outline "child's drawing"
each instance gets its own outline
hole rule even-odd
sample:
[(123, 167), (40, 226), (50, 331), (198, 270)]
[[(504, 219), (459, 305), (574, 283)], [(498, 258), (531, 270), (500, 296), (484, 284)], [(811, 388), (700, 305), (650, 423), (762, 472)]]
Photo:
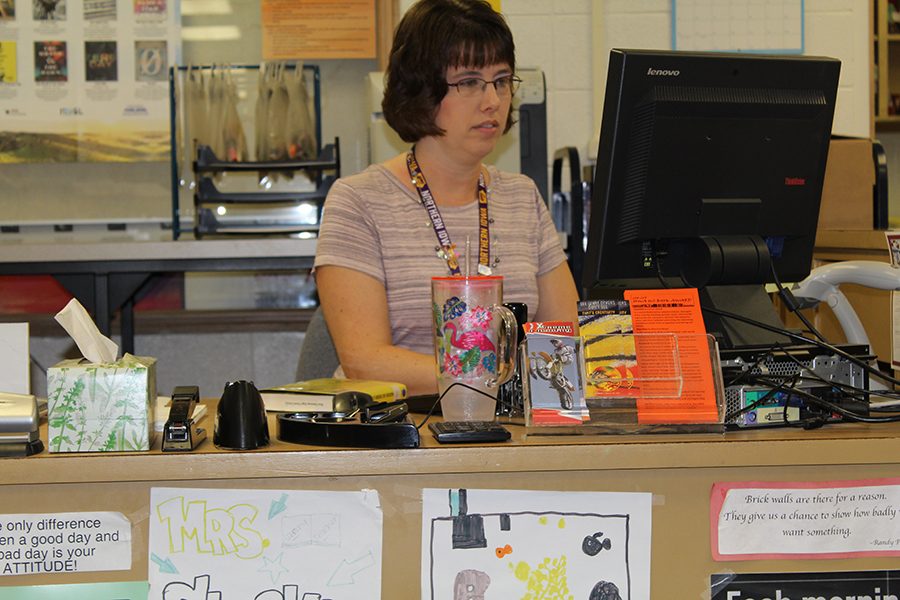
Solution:
[(376, 491), (336, 492), (266, 490), (232, 490), (177, 488), (152, 488), (151, 493), (149, 560), (150, 600), (228, 600), (234, 598), (260, 600), (366, 600), (380, 597), (381, 581), (382, 515)]
[(427, 489), (423, 491), (423, 551), (422, 596), (423, 600), (595, 600), (640, 600), (649, 597), (650, 523), (650, 494), (629, 493)]

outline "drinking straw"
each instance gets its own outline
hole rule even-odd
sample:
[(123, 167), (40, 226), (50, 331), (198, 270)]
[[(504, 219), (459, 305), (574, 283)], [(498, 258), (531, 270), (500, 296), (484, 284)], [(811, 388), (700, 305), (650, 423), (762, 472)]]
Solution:
[(470, 265), (471, 247), (470, 238), (467, 234), (465, 244), (465, 277), (468, 278), (470, 277)]

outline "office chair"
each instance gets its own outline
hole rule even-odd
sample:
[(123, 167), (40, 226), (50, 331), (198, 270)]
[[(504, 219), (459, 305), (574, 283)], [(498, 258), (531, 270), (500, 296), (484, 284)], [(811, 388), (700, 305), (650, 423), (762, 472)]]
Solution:
[(339, 364), (339, 360), (331, 336), (324, 318), (321, 305), (315, 311), (308, 325), (300, 351), (296, 376), (296, 381), (303, 381), (317, 378), (332, 377)]

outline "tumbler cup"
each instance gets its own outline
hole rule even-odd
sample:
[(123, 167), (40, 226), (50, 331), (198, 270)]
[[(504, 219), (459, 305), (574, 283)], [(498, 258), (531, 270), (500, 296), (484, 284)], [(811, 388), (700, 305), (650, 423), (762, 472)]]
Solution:
[(432, 303), (434, 327), (434, 341), (438, 387), (438, 392), (442, 395), (441, 408), (444, 419), (448, 421), (487, 421), (494, 420), (499, 387), (514, 375), (517, 338), (517, 324), (514, 314), (502, 305), (502, 276), (449, 277), (432, 277)]

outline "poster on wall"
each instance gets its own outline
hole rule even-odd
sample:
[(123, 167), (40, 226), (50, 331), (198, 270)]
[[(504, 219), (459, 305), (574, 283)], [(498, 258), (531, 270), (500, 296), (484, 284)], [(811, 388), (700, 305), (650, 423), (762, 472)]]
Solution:
[(465, 489), (424, 489), (423, 494), (422, 551), (422, 597), (434, 600), (458, 600), (462, 598), (633, 599), (650, 597), (651, 493), (577, 492)]
[(900, 585), (900, 571), (894, 570), (866, 571), (797, 572), (760, 573), (733, 573), (715, 574), (710, 577), (710, 600), (748, 600), (768, 598), (772, 600), (818, 600), (822, 599), (835, 600), (898, 600), (898, 595), (892, 592), (897, 590)]
[(177, 0), (39, 0), (29, 3), (0, 0), (0, 115), (4, 121), (0, 133), (0, 163), (47, 162), (138, 162), (167, 160), (170, 149), (168, 68), (177, 63), (180, 52), (180, 20)]
[(311, 599), (374, 600), (380, 598), (382, 563), (382, 515), (378, 493), (374, 490), (336, 491), (163, 488), (152, 488), (149, 521), (149, 600), (231, 598), (265, 600)]
[(261, 0), (262, 44), (262, 56), (266, 60), (325, 59), (366, 59), (375, 57), (375, 0), (348, 0), (337, 2), (330, 0)]

